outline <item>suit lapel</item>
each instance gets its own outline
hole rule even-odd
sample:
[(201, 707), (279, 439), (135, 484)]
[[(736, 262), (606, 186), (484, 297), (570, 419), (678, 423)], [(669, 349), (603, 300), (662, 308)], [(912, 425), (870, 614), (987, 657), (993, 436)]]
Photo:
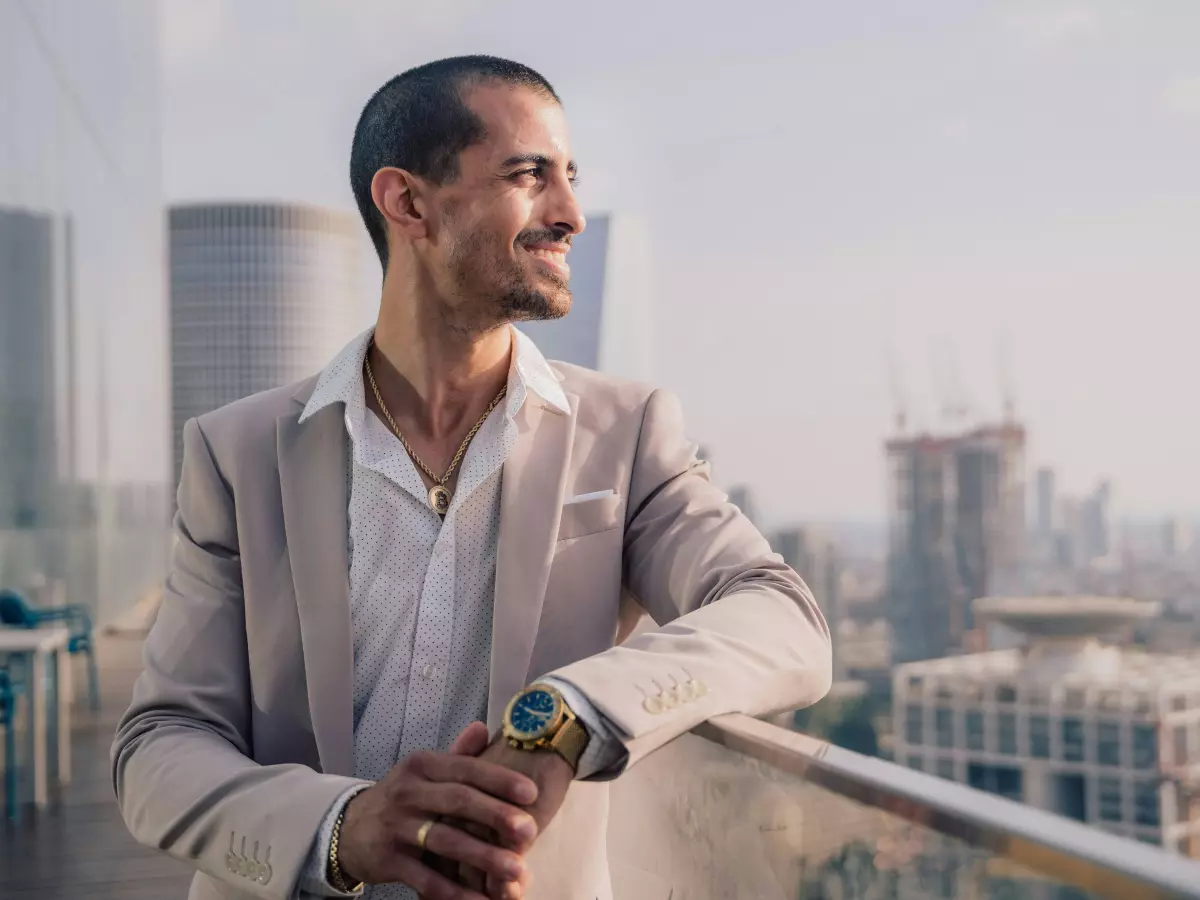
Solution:
[(578, 397), (569, 394), (570, 415), (546, 408), (534, 395), (528, 396), (516, 419), (518, 438), (503, 467), (491, 659), (488, 725), (494, 732), (512, 695), (526, 683), (561, 516), (562, 500), (576, 420)]
[(310, 714), (322, 769), (327, 774), (354, 775), (352, 703), (353, 659), (349, 597), (347, 464), (348, 444), (341, 403), (333, 403), (317, 412), (300, 425), (298, 413), (278, 419), (278, 452), (285, 531), (298, 609)]

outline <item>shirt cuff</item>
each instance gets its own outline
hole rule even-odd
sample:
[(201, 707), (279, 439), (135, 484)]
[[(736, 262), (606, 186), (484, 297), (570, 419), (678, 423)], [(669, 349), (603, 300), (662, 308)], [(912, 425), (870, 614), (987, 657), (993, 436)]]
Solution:
[(580, 759), (576, 774), (577, 780), (609, 780), (618, 776), (625, 768), (629, 754), (622, 740), (619, 727), (604, 717), (576, 687), (558, 677), (548, 676), (539, 679), (539, 683), (548, 685), (556, 689), (588, 732), (589, 740), (586, 748)]
[(305, 892), (319, 897), (352, 898), (362, 896), (362, 890), (349, 893), (337, 890), (328, 882), (328, 863), (334, 827), (340, 814), (351, 799), (370, 785), (355, 785), (344, 792), (335, 800), (322, 822), (301, 874), (301, 887)]

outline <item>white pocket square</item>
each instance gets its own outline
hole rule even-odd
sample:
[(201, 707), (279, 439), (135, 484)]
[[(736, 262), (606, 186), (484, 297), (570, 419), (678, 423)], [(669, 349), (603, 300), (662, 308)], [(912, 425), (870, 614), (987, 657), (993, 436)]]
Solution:
[(576, 495), (564, 501), (564, 506), (570, 505), (611, 496), (616, 492), (612, 488), (607, 490), (597, 491)]

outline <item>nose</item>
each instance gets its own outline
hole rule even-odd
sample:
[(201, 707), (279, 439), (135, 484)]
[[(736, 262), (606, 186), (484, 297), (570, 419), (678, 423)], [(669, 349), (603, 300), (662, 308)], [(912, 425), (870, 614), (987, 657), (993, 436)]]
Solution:
[(576, 197), (574, 188), (569, 179), (564, 175), (556, 180), (551, 199), (552, 206), (548, 211), (548, 217), (556, 227), (571, 235), (576, 235), (582, 232), (586, 226), (586, 219)]

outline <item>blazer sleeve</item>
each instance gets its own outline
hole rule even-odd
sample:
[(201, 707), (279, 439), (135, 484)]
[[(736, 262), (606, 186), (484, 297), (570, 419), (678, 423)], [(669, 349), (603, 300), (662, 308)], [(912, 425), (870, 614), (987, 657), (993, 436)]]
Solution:
[(123, 818), (138, 842), (160, 849), (249, 895), (280, 900), (295, 896), (306, 857), (328, 808), (356, 779), (319, 774), (305, 765), (260, 765), (254, 762), (250, 724), (251, 698), (239, 550), (232, 492), (218, 471), (199, 423), (192, 419), (183, 430), (184, 453), (175, 524), (176, 544), (160, 610), (144, 645), (144, 670), (135, 685), (131, 706), (120, 721), (111, 753), (112, 778)]
[(623, 567), (624, 587), (655, 621), (659, 628), (638, 634), (618, 646), (552, 673), (576, 687), (625, 734), (630, 764), (711, 717), (734, 712), (758, 716), (811, 705), (826, 694), (833, 680), (829, 629), (807, 585), (770, 548), (763, 536), (709, 479), (709, 466), (696, 458), (696, 446), (685, 437), (681, 407), (674, 395), (658, 390), (647, 399), (630, 481)]

